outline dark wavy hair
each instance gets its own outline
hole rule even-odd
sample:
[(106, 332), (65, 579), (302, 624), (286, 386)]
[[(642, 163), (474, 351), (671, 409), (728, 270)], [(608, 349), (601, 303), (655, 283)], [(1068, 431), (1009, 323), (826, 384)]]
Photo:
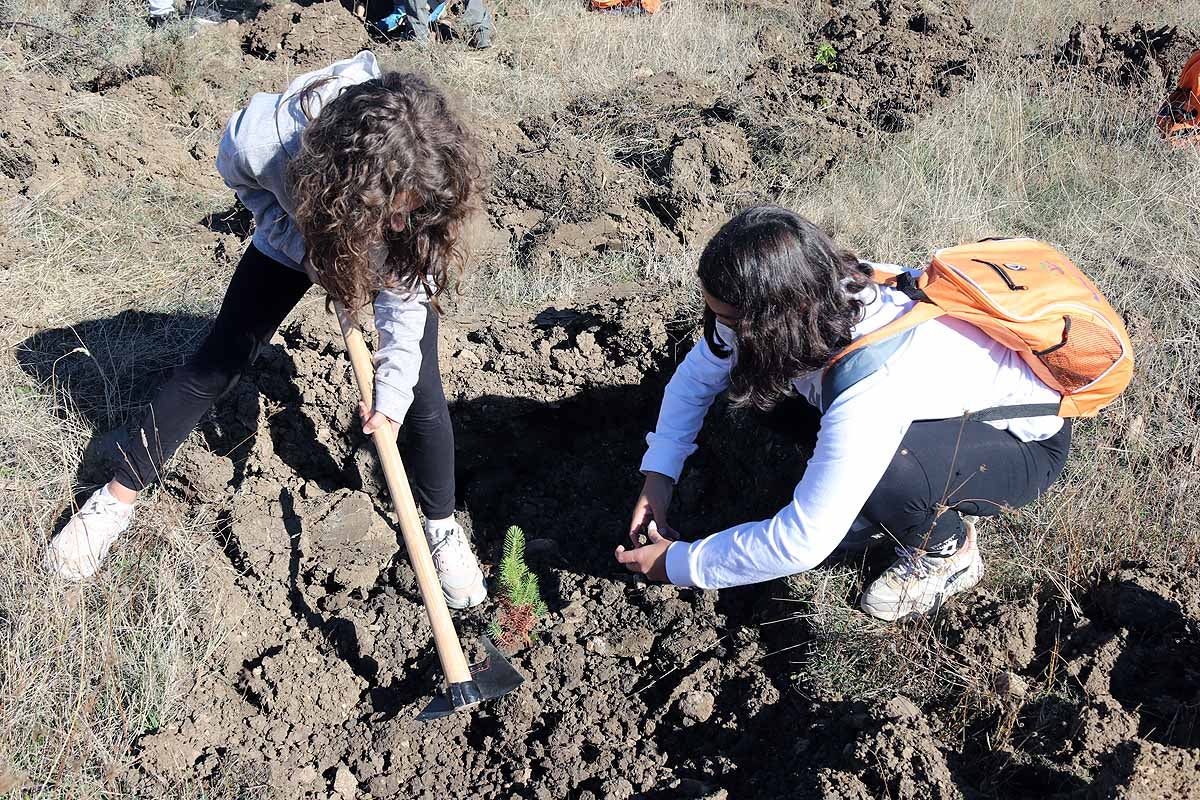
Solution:
[[(466, 260), (460, 237), (465, 222), (477, 207), (481, 174), (475, 141), (441, 91), (420, 75), (392, 72), (345, 89), (313, 114), (320, 82), (306, 88), (299, 101), (311, 121), (302, 135), (300, 151), (289, 161), (288, 174), (296, 207), (294, 217), (305, 240), (310, 271), (330, 296), (354, 311), (369, 302), (372, 292), (385, 288), (414, 289), (424, 287), (434, 304), (461, 275)], [(392, 231), (389, 222), (395, 208), (410, 199), (415, 203), (401, 232)], [(384, 265), (372, 264), (371, 253), (380, 246), (387, 247)]]
[[(740, 310), (736, 328), (736, 357), (731, 372), (730, 399), (737, 405), (770, 410), (791, 391), (791, 380), (824, 367), (834, 355), (851, 342), (853, 326), (862, 319), (864, 302), (853, 296), (871, 285), (872, 269), (850, 252), (838, 248), (831, 238), (811, 222), (789, 210), (770, 204), (747, 208), (724, 225), (706, 246), (699, 261), (698, 278), (708, 294)], [(704, 336), (711, 349), (723, 358), (733, 351), (716, 333), (714, 311), (706, 307), (704, 314)]]

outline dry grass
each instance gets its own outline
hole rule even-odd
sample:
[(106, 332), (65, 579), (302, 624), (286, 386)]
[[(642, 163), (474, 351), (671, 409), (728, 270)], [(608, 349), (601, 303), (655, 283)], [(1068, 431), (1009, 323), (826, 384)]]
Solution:
[[(222, 560), (205, 532), (213, 520), (160, 492), (145, 503), (104, 580), (73, 587), (48, 577), (39, 567), (46, 540), (73, 507), (81, 463), (95, 433), (123, 424), (144, 402), (144, 375), (173, 365), (195, 345), (195, 316), (211, 314), (225, 281), (195, 225), (204, 215), (228, 206), (228, 198), (144, 174), (115, 174), (100, 156), (84, 165), (98, 178), (77, 204), (65, 208), (52, 195), (12, 197), (0, 209), (0, 224), (17, 247), (0, 274), (0, 335), (5, 345), (0, 362), (0, 481), (6, 501), (0, 512), (0, 543), (7, 555), (0, 576), (0, 720), (0, 796), (73, 797), (119, 793), (118, 774), (129, 763), (131, 739), (171, 719), (195, 665), (205, 662), (220, 637), (196, 639), (195, 618), (212, 613), (203, 576)], [(69, 36), (52, 37), (25, 30), (23, 64), (0, 58), (4, 76), (24, 69), (90, 80), (105, 64), (139, 59), (145, 38), (144, 3), (133, 2), (9, 3), (0, 9), (0, 16), (21, 18)], [(64, 132), (75, 137), (132, 136), (141, 110), (118, 98), (65, 94), (60, 106), (47, 109)], [(63, 329), (63, 357), (44, 364), (22, 343), (54, 327)], [(180, 323), (143, 331), (118, 314), (131, 308), (168, 315)]]
[[(183, 188), (167, 180), (132, 175), (127, 181), (108, 181), (69, 211), (48, 198), (16, 198), (0, 210), (8, 235), (21, 238), (20, 256), (0, 273), (0, 481), (8, 501), (0, 511), (0, 544), (8, 555), (0, 572), (0, 792), (71, 798), (116, 791), (112, 780), (138, 734), (171, 720), (188, 675), (220, 640), (195, 641), (189, 620), (206, 607), (204, 571), (222, 562), (207, 533), (211, 522), (162, 492), (142, 506), (136, 528), (102, 580), (72, 589), (43, 576), (37, 566), (47, 538), (71, 506), (79, 467), (93, 433), (127, 421), (145, 397), (132, 389), (146, 371), (165, 368), (193, 348), (198, 328), (191, 316), (212, 314), (226, 279), (195, 223), (230, 202), (227, 194)], [(1070, 594), (1098, 569), (1129, 555), (1193, 566), (1200, 551), (1194, 503), (1200, 468), (1198, 314), (1200, 154), (1165, 153), (1148, 127), (1157, 96), (1109, 91), (1045, 76), (1034, 66), (1011, 60), (986, 66), (975, 86), (907, 134), (873, 143), (873, 154), (781, 199), (829, 226), (865, 255), (891, 261), (921, 261), (933, 246), (999, 232), (1025, 233), (1057, 242), (1094, 276), (1129, 318), (1138, 349), (1139, 374), (1131, 391), (1099, 420), (1082, 423), (1067, 475), (1049, 498), (989, 528), (985, 542), (992, 587), (1005, 590), (1048, 581)], [(387, 50), (385, 64), (425, 66), (460, 91), (472, 112), (488, 120), (554, 113), (582, 94), (606, 93), (640, 75), (669, 70), (720, 89), (731, 87), (757, 55), (744, 3), (679, 0), (673, 12), (648, 19), (614, 19), (586, 13), (566, 0), (506, 3), (500, 23), (509, 64), (457, 50)], [(144, 63), (182, 93), (209, 92), (218, 109), (237, 103), (249, 86), (232, 85), (218, 92), (195, 83), (193, 60), (219, 57), (181, 38), (146, 39), (141, 0), (11, 0), (0, 4), (0, 18), (25, 18), (73, 35), (69, 41), (46, 40), (27, 68), (54, 70), (69, 51), (80, 62)], [(805, 591), (818, 646), (800, 667), (821, 690), (865, 697), (888, 686), (878, 670), (881, 647), (904, 657), (927, 647), (927, 631), (877, 628), (845, 606), (856, 574), (815, 575)], [(695, 254), (683, 250), (653, 259), (625, 256), (562, 264), (533, 275), (502, 255), (487, 263), (466, 297), (525, 303), (563, 300), (614, 282), (631, 280), (673, 292), (691, 288)], [(1022, 51), (1059, 38), (1069, 18), (1091, 16), (1094, 4), (987, 3), (974, 3), (982, 29)], [(38, 380), (20, 367), (14, 348), (40, 330), (67, 326), (82, 330), (79, 351)], [(91, 99), (57, 111), (65, 127), (121, 130), (138, 109)], [(127, 308), (176, 315), (181, 322), (150, 334), (121, 328), (115, 317)], [(1163, 4), (1142, 19), (1169, 21), (1200, 18), (1195, 1)], [(927, 662), (909, 657), (913, 682), (931, 679)], [(68, 373), (76, 380), (68, 397), (51, 377)], [(6, 781), (20, 774), (26, 789), (14, 791)], [(0, 75), (17, 68), (0, 59)]]
[(1032, 3), (1025, 0), (970, 0), (968, 4), (970, 16), (982, 32), (994, 38), (1010, 51), (1030, 52), (1041, 46), (1059, 42), (1077, 21), (1100, 24), (1127, 25), (1135, 21), (1157, 25), (1178, 25), (1187, 30), (1200, 18), (1200, 3), (1195, 0), (1170, 0), (1121, 5), (1091, 0), (1062, 0), (1052, 3)]
[(0, 21), (20, 23), (12, 33), (20, 37), (31, 67), (70, 77), (92, 76), (104, 68), (125, 64), (134, 58), (144, 34), (147, 6), (140, 0), (0, 0)]
[(464, 280), (462, 297), (455, 301), (457, 307), (468, 307), (482, 303), (509, 306), (528, 306), (569, 303), (610, 286), (633, 283), (652, 286), (679, 297), (682, 303), (699, 296), (694, 281), (696, 253), (680, 247), (663, 255), (640, 252), (606, 254), (589, 260), (557, 259), (542, 267), (531, 270), (512, 255), (493, 256), (482, 259), (474, 265)]
[(860, 613), (855, 602), (862, 589), (862, 570), (851, 562), (787, 578), (784, 610), (791, 612), (778, 622), (790, 625), (798, 644), (792, 655), (793, 679), (800, 694), (821, 701), (886, 699), (900, 692), (917, 701), (943, 696), (957, 685), (951, 679), (939, 641), (928, 623), (918, 623), (902, 629)]
[(671, 71), (683, 78), (722, 88), (732, 86), (758, 54), (744, 4), (727, 0), (676, 0), (671, 13), (648, 17), (603, 15), (587, 11), (584, 4), (559, 0), (532, 0), (499, 5), (497, 28), (505, 55), (499, 60), (448, 49), (433, 48), (423, 53), (415, 48), (402, 48), (382, 54), (384, 66), (426, 69), (452, 87), (479, 118), (507, 120), (559, 110), (581, 95), (608, 91), (658, 72)]
[(0, 393), (0, 414), (4, 421), (0, 443), (0, 466), (6, 502), (0, 512), (0, 543), (7, 555), (0, 577), (0, 622), (4, 634), (0, 653), (0, 702), (4, 723), (0, 738), (0, 783), (7, 777), (38, 797), (81, 797), (116, 788), (111, 782), (120, 767), (128, 763), (130, 738), (171, 718), (192, 665), (206, 659), (219, 640), (195, 641), (191, 623), (208, 603), (203, 593), (203, 572), (218, 563), (213, 548), (192, 532), (212, 523), (166, 496), (146, 506), (103, 580), (72, 587), (44, 574), (39, 563), (49, 533), (71, 507), (73, 476), (91, 433), (91, 425), (58, 396), (6, 367)]

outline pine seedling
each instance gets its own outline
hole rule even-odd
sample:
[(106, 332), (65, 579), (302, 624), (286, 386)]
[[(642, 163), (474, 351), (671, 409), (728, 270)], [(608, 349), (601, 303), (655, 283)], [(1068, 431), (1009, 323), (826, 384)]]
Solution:
[(521, 528), (512, 525), (506, 532), (503, 554), (499, 566), (499, 587), (502, 593), (499, 599), (500, 610), (496, 619), (490, 626), (490, 630), (502, 647), (511, 648), (521, 643), (530, 644), (531, 633), (538, 619), (547, 613), (547, 606), (540, 596), (538, 578), (529, 569), (525, 561), (525, 535)]

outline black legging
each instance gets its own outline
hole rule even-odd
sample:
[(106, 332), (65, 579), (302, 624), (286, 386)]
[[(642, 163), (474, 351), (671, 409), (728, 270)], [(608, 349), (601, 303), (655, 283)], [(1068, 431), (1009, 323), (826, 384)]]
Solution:
[(915, 422), (909, 429), (888, 468), (862, 510), (861, 516), (879, 527), (901, 544), (932, 550), (952, 539), (962, 542), (963, 527), (962, 514), (985, 516), (1000, 514), (1003, 509), (1024, 506), (1046, 491), (1063, 471), (1071, 439), (1071, 420), (1065, 420), (1062, 430), (1047, 440), (1026, 443), (985, 423), (950, 420)]
[[(214, 403), (231, 389), (312, 284), (306, 274), (275, 261), (250, 245), (236, 268), (211, 331), (199, 349), (172, 376), (158, 392), (140, 429), (122, 443), (115, 479), (124, 486), (138, 491), (160, 479), (162, 467)], [(447, 518), (454, 512), (454, 438), (439, 369), (437, 348), (438, 315), (430, 308), (420, 344), (422, 362), (412, 404), (404, 422), (407, 438), (406, 455), (422, 509), (428, 518)]]

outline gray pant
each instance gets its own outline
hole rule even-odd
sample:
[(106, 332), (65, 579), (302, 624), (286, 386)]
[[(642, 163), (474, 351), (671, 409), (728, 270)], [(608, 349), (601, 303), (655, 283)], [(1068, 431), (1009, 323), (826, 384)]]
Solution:
[[(429, 38), (431, 6), (436, 7), (439, 0), (404, 0), (403, 5), (407, 18), (418, 41), (425, 41)], [(461, 3), (462, 8), (460, 16), (463, 28), (468, 35), (481, 31), (491, 31), (493, 26), (492, 15), (481, 0), (467, 0)], [(460, 5), (459, 0), (447, 0), (447, 6)]]

